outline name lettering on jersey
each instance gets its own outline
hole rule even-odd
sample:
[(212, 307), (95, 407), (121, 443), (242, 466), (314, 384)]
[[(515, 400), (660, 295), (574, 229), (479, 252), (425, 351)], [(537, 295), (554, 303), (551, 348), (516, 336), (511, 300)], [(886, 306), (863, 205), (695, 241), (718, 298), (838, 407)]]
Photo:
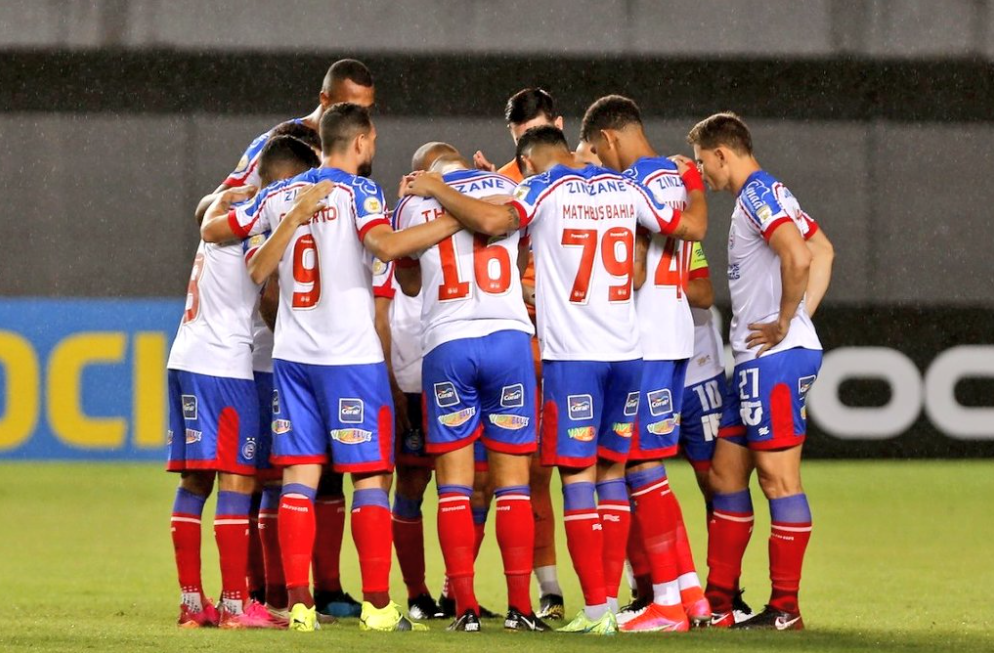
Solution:
[(277, 419), (272, 421), (271, 430), (274, 435), (282, 435), (291, 431), (292, 428), (290, 420), (284, 419)]
[(669, 389), (665, 388), (646, 393), (649, 403), (649, 410), (651, 415), (656, 416), (669, 414), (673, 412), (672, 395)]
[(581, 442), (589, 442), (594, 439), (595, 431), (594, 427), (590, 426), (586, 426), (582, 427), (572, 427), (567, 430), (568, 437)]
[(329, 431), (329, 435), (333, 440), (346, 445), (354, 445), (372, 441), (372, 435), (371, 431), (353, 428), (347, 428), (345, 429), (338, 429)]
[(469, 407), (459, 411), (439, 416), (438, 420), (441, 425), (451, 427), (457, 427), (469, 421), (476, 413), (476, 407)]
[(639, 403), (640, 393), (637, 391), (628, 393), (624, 410), (624, 416), (635, 416), (637, 413)]
[(523, 384), (513, 384), (515, 385), (505, 386), (502, 389), (500, 405), (505, 408), (516, 408), (524, 406), (524, 399)]
[(339, 420), (343, 423), (362, 423), (364, 415), (364, 404), (362, 400), (357, 398), (341, 398), (339, 401)]
[(526, 427), (530, 422), (530, 418), (525, 416), (510, 414), (490, 414), (489, 421), (497, 427), (509, 430), (519, 430)]
[(427, 222), (438, 218), (446, 214), (443, 208), (433, 208), (432, 209), (428, 209), (421, 212), (422, 218)]
[(475, 179), (465, 182), (456, 184), (452, 184), (452, 187), (459, 192), (465, 194), (486, 190), (503, 190), (507, 189), (509, 185), (503, 180), (495, 177), (486, 177), (488, 178)]
[(460, 403), (459, 397), (454, 385), (450, 382), (434, 383), (434, 390), (436, 403), (438, 407), (443, 408), (451, 407)]
[(306, 224), (316, 224), (325, 223), (337, 220), (338, 216), (337, 207), (333, 206), (329, 206), (320, 209)]
[(242, 456), (245, 460), (252, 460), (254, 459), (257, 447), (256, 442), (254, 438), (249, 438), (248, 437), (241, 450)]
[(594, 195), (607, 192), (616, 192), (623, 193), (627, 192), (629, 187), (627, 183), (619, 179), (603, 179), (599, 180), (579, 181), (566, 181), (564, 184), (568, 194), (573, 194)]
[(591, 206), (586, 204), (564, 205), (561, 218), (571, 220), (589, 220), (596, 221), (621, 219), (626, 220), (632, 220), (636, 219), (635, 205), (604, 204)]
[(194, 395), (183, 395), (181, 396), (184, 420), (190, 421), (194, 421), (198, 419), (198, 398)]
[(568, 409), (568, 415), (571, 420), (576, 420), (593, 419), (593, 404), (591, 395), (587, 394), (581, 395), (570, 395), (567, 397)]

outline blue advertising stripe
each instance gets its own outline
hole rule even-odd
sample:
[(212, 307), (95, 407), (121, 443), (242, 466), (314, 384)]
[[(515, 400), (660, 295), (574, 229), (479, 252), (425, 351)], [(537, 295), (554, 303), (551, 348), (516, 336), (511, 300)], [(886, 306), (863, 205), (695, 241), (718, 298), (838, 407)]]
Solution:
[(183, 310), (183, 301), (170, 299), (87, 299), (13, 298), (0, 300), (0, 448), (0, 460), (165, 460), (166, 420), (165, 361)]

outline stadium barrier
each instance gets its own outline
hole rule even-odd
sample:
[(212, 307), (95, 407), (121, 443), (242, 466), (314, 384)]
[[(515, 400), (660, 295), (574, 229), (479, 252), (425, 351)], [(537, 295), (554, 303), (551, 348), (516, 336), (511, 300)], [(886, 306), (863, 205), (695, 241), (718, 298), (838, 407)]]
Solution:
[[(164, 460), (166, 424), (166, 359), (183, 308), (182, 301), (151, 299), (24, 299), (0, 299), (0, 460)], [(933, 309), (824, 307), (816, 320), (827, 351), (820, 377), (809, 397), (810, 435), (806, 454), (812, 457), (965, 457), (994, 455), (994, 345), (990, 344), (991, 311), (976, 309)]]

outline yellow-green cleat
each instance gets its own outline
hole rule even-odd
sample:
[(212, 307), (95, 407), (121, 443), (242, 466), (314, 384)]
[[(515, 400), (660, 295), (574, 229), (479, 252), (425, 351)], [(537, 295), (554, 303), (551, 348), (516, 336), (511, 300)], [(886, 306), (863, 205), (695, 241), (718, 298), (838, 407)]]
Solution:
[(597, 620), (593, 620), (587, 617), (582, 609), (572, 621), (558, 630), (558, 632), (575, 633), (581, 633), (599, 635), (614, 635), (618, 632), (618, 628), (614, 613), (609, 610)]
[(313, 632), (321, 627), (317, 621), (317, 613), (315, 607), (306, 607), (303, 603), (298, 603), (293, 605), (289, 612), (289, 620), (288, 629), (292, 631), (305, 632)]
[(386, 632), (397, 631), (428, 631), (429, 629), (426, 625), (413, 622), (403, 615), (400, 606), (393, 602), (382, 608), (378, 609), (368, 602), (363, 602), (359, 625), (361, 630)]

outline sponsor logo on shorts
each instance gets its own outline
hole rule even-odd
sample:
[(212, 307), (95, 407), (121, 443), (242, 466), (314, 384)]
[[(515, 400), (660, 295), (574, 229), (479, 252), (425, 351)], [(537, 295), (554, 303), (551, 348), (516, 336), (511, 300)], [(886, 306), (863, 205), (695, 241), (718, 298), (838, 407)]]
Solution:
[(811, 388), (816, 379), (816, 375), (812, 375), (808, 376), (802, 377), (798, 380), (798, 394), (803, 398)]
[(634, 424), (631, 422), (616, 422), (611, 426), (614, 433), (620, 437), (629, 438), (632, 436), (634, 429)]
[(445, 408), (457, 405), (460, 401), (458, 394), (452, 382), (441, 382), (434, 384), (434, 390), (436, 403), (438, 407)]
[(173, 443), (174, 433), (172, 429), (168, 429), (167, 432), (167, 445), (171, 445)]
[(256, 450), (256, 443), (254, 438), (248, 438), (244, 444), (242, 448), (242, 457), (246, 460), (253, 460), (255, 456)]
[(185, 441), (187, 445), (193, 444), (202, 440), (202, 432), (197, 430), (187, 428), (185, 431)]
[(570, 427), (567, 431), (569, 438), (582, 442), (589, 442), (593, 440), (595, 435), (595, 429), (591, 426), (586, 426), (582, 427)]
[(187, 395), (185, 394), (181, 397), (184, 420), (193, 421), (198, 419), (198, 398), (194, 395)]
[(672, 398), (670, 389), (663, 389), (652, 391), (647, 393), (647, 397), (649, 402), (649, 411), (652, 416), (659, 416), (669, 414), (673, 412)]
[(280, 413), (280, 398), (278, 389), (273, 389), (272, 406), (272, 413), (275, 415)]
[(668, 435), (673, 432), (679, 421), (674, 417), (670, 417), (663, 420), (651, 423), (646, 426), (646, 430), (653, 435)]
[(361, 399), (355, 398), (341, 398), (339, 401), (339, 420), (343, 423), (358, 424), (363, 422), (364, 410), (364, 403)]
[(630, 392), (627, 397), (624, 412), (624, 416), (635, 416), (637, 413), (640, 393), (638, 391), (634, 392)]
[(371, 431), (354, 428), (332, 430), (329, 432), (332, 439), (343, 444), (349, 445), (353, 445), (371, 441), (372, 435)]
[(509, 430), (519, 430), (526, 427), (530, 422), (530, 417), (510, 414), (490, 414), (489, 421), (497, 427)]
[(500, 405), (505, 408), (518, 408), (524, 406), (524, 396), (523, 385), (521, 383), (503, 387), (502, 389)]
[(286, 419), (276, 419), (272, 421), (271, 430), (274, 435), (281, 435), (290, 432), (292, 427), (291, 425), (291, 421)]
[(593, 419), (593, 404), (591, 395), (587, 394), (582, 395), (570, 395), (567, 397), (568, 407), (568, 415), (571, 420)]
[(438, 419), (439, 423), (444, 426), (453, 427), (457, 427), (469, 421), (476, 413), (476, 407), (469, 407), (459, 411), (439, 416)]

